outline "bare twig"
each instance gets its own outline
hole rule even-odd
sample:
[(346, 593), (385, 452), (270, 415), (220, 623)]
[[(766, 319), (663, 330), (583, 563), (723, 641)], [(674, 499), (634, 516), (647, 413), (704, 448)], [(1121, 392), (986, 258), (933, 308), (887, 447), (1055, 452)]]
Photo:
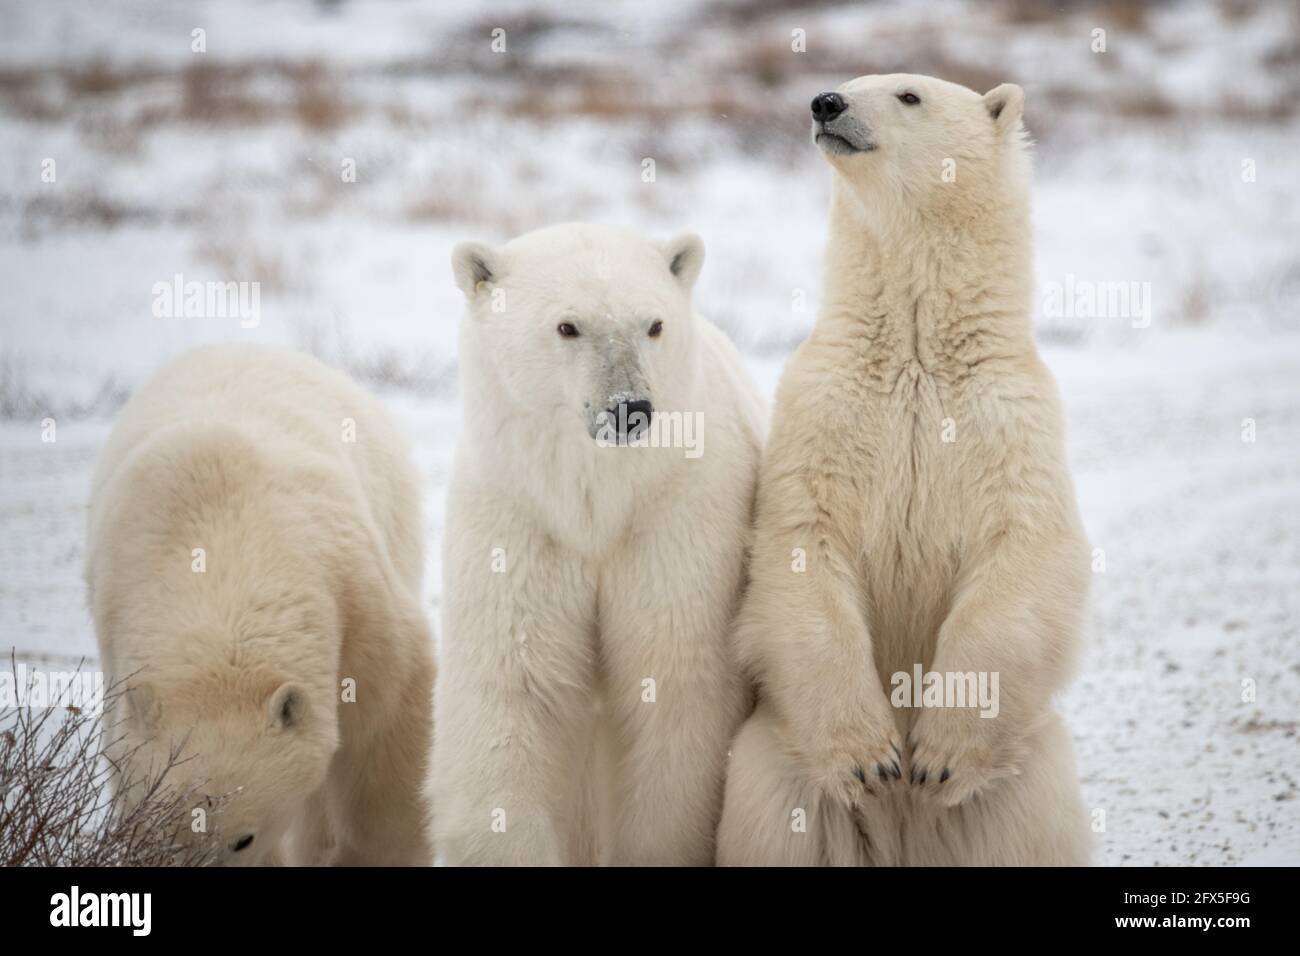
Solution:
[[(175, 768), (182, 763), (179, 746), (170, 750), (166, 765), (146, 776), (132, 777), (135, 749), (110, 759), (124, 741), (107, 716), (116, 712), (113, 703), (127, 691), (123, 681), (105, 689), (102, 717), (72, 706), (24, 707), (0, 712), (0, 866), (187, 866), (211, 864), (218, 852), (213, 840), (177, 840), (177, 833), (193, 794), (192, 789), (173, 785)], [(11, 673), (17, 674), (15, 655), (11, 654)]]

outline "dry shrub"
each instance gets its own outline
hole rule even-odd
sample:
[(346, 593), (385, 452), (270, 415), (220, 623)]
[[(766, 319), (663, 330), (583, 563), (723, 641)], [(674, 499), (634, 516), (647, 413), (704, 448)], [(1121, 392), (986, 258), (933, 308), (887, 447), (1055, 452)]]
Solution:
[[(115, 731), (97, 717), (70, 704), (40, 708), (18, 707), (0, 715), (0, 866), (197, 866), (216, 862), (216, 840), (177, 841), (176, 821), (187, 819), (194, 792), (173, 786), (170, 780), (181, 761), (174, 751), (166, 766), (148, 778), (140, 777), (139, 798), (129, 804), (119, 796), (127, 788), (110, 785), (116, 768), (126, 775), (126, 767), (115, 767), (105, 755)], [(125, 685), (116, 685), (105, 690), (104, 714), (113, 713), (112, 702), (124, 693)], [(11, 654), (11, 671), (17, 672)]]

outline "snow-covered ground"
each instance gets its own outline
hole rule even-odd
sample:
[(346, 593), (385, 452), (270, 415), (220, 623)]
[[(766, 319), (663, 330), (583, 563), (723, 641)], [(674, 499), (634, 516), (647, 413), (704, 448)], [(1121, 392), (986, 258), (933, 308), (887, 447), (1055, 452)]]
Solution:
[[(409, 424), (428, 486), (429, 610), (437, 611), (443, 491), (456, 430), (455, 331), (461, 308), (447, 259), (460, 238), (496, 240), (562, 218), (620, 222), (659, 234), (694, 228), (709, 247), (697, 303), (739, 342), (769, 395), (783, 363), (816, 316), (829, 175), (805, 139), (810, 96), (855, 74), (899, 70), (934, 73), (983, 89), (1009, 79), (1027, 89), (1027, 122), (1038, 141), (1035, 219), (1042, 351), (1061, 382), (1083, 518), (1105, 561), (1094, 580), (1091, 640), (1079, 677), (1062, 702), (1075, 736), (1086, 799), (1105, 814), (1098, 863), (1300, 863), (1300, 357), (1297, 147), (1300, 143), (1300, 25), (1289, 3), (1071, 4), (1063, 17), (1044, 3), (637, 2), (510, 4), (257, 0), (181, 3), (0, 0), (0, 639), (26, 660), (65, 664), (96, 653), (79, 579), (92, 462), (125, 395), (165, 358), (197, 342), (240, 339), (306, 347), (373, 386)], [(155, 318), (153, 286), (174, 277), (261, 283), (260, 317), (250, 329), (234, 318)], [(1150, 291), (1150, 317), (1059, 314), (1049, 292), (1064, 285), (1123, 282)], [(193, 29), (204, 29), (207, 53), (191, 53)], [(803, 30), (807, 53), (790, 50), (794, 30)], [(1106, 30), (1106, 53), (1092, 52), (1097, 28)], [(505, 29), (505, 52), (491, 50), (495, 28)], [(44, 420), (54, 419), (57, 441), (42, 441)]]

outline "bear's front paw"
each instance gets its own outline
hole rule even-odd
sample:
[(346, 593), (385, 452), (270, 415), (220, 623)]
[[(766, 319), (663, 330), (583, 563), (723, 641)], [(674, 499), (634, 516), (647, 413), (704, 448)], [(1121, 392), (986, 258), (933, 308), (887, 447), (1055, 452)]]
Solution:
[(818, 788), (851, 807), (860, 803), (864, 798), (878, 796), (902, 778), (902, 741), (888, 711), (882, 714), (861, 714), (852, 720), (841, 720), (813, 733), (814, 746), (806, 751), (813, 781)]
[(982, 718), (977, 710), (962, 708), (932, 708), (924, 711), (908, 736), (908, 781), (914, 791), (946, 807), (954, 807), (970, 799), (996, 779), (1019, 774), (1020, 750), (1015, 737), (998, 717)]

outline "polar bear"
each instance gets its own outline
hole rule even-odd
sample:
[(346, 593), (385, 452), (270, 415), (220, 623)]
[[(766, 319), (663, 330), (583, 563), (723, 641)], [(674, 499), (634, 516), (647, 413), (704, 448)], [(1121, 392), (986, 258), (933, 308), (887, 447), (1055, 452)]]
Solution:
[[(813, 100), (814, 138), (835, 173), (823, 308), (814, 329), (783, 373), (761, 471), (750, 582), (737, 625), (737, 653), (759, 686), (757, 707), (734, 742), (719, 838), (719, 862), (726, 864), (1082, 864), (1088, 859), (1088, 830), (1068, 737), (1050, 701), (1068, 676), (1079, 640), (1089, 578), (1089, 554), (1067, 468), (1057, 387), (1036, 353), (1031, 328), (1030, 163), (1021, 122), (1023, 92), (1009, 83), (984, 94), (922, 75), (861, 77)], [(918, 699), (909, 688), (913, 675), (944, 689), (991, 677), (997, 700), (983, 709), (953, 693)]]
[(431, 786), (435, 842), (448, 864), (712, 864), (727, 747), (749, 704), (749, 693), (729, 650), (730, 626), (742, 589), (753, 496), (765, 417), (764, 403), (726, 336), (691, 309), (691, 290), (703, 263), (703, 244), (693, 234), (655, 243), (619, 228), (567, 223), (525, 235), (497, 248), (466, 242), (453, 251), (454, 276), (470, 303), (459, 337), (464, 420), (448, 495), (443, 564), (444, 621)]
[(126, 800), (177, 751), (183, 761), (165, 778), (190, 800), (182, 838), (197, 830), (217, 838), (222, 863), (424, 864), (431, 862), (422, 792), (432, 722), (433, 645), (419, 601), (423, 564), (418, 481), (404, 441), (379, 403), (339, 373), (300, 353), (264, 347), (232, 345), (194, 349), (168, 363), (135, 394), (121, 414), (98, 461), (91, 504), (86, 578), (105, 678), (130, 688), (107, 719)]

